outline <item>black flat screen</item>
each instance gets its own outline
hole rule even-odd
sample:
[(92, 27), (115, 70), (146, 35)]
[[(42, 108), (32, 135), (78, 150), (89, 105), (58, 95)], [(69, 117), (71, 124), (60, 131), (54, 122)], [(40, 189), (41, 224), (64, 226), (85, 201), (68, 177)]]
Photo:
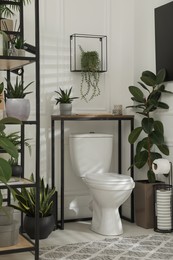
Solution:
[(156, 71), (158, 72), (160, 69), (165, 68), (167, 72), (166, 81), (172, 81), (173, 79), (173, 2), (164, 5), (157, 8), (155, 8), (155, 35), (156, 55)]

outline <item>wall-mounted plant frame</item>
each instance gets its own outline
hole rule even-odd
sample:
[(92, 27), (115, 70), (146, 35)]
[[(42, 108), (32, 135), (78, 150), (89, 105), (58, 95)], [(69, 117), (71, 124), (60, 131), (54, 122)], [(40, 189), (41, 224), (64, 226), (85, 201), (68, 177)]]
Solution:
[(81, 52), (80, 47), (86, 52), (96, 51), (98, 53), (100, 62), (100, 66), (98, 72), (102, 73), (107, 71), (107, 36), (103, 35), (80, 34), (75, 33), (77, 34), (74, 34), (70, 35), (70, 71), (73, 72), (81, 72)]

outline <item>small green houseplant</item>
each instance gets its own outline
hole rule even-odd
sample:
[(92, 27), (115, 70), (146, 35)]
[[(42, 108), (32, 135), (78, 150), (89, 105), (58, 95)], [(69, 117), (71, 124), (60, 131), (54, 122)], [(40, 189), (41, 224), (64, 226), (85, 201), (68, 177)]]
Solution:
[(33, 92), (30, 92), (32, 91), (26, 92), (26, 89), (34, 82), (31, 82), (25, 86), (24, 83), (23, 79), (22, 81), (21, 79), (20, 82), (17, 75), (16, 80), (14, 85), (12, 85), (11, 81), (7, 80), (7, 86), (5, 90), (6, 109), (6, 113), (8, 117), (9, 116), (17, 118), (22, 121), (26, 121), (28, 119), (30, 112), (30, 103), (29, 99), (25, 99), (26, 95), (27, 95)]
[[(4, 131), (6, 127), (6, 124), (11, 123), (17, 123), (17, 124), (21, 123), (20, 121), (14, 118), (4, 118), (0, 120), (0, 148), (12, 157), (12, 158), (17, 159), (18, 157), (18, 150), (14, 143), (5, 135), (4, 136)], [(5, 159), (0, 157), (0, 182), (4, 183), (8, 187), (7, 183), (11, 177), (12, 173), (12, 170), (9, 162)], [(0, 188), (0, 208), (2, 207), (3, 197)], [(0, 94), (2, 94), (4, 87), (3, 81), (0, 85)], [(0, 100), (0, 104), (2, 102), (1, 98)]]
[[(100, 72), (99, 74), (100, 66), (100, 62), (99, 55), (97, 51), (89, 51), (85, 52), (82, 48), (83, 47), (79, 46), (81, 53), (81, 74), (82, 78), (81, 80), (81, 84), (80, 91), (82, 100), (83, 99), (87, 102), (91, 100), (99, 95), (100, 95), (100, 89), (98, 84), (99, 82)], [(90, 96), (88, 100), (88, 98), (89, 94)], [(91, 91), (91, 96), (90, 94)]]
[(24, 82), (22, 79), (20, 82), (17, 75), (16, 80), (16, 81), (14, 85), (12, 85), (11, 81), (10, 81), (6, 79), (7, 83), (7, 88), (5, 88), (5, 98), (25, 98), (25, 96), (33, 92), (30, 92), (32, 91), (26, 92), (24, 91), (34, 82), (31, 82), (25, 86), (24, 87)]
[(72, 110), (72, 104), (71, 104), (73, 100), (77, 99), (79, 97), (71, 97), (72, 86), (70, 89), (64, 90), (60, 88), (60, 90), (54, 92), (58, 94), (58, 97), (55, 98), (56, 102), (56, 106), (58, 104), (60, 104), (60, 114), (65, 115), (70, 115)]
[(155, 159), (162, 158), (162, 154), (169, 156), (169, 151), (168, 147), (165, 143), (164, 134), (164, 127), (162, 122), (154, 118), (155, 116), (154, 112), (158, 109), (168, 109), (169, 105), (161, 101), (162, 94), (172, 94), (173, 92), (167, 91), (163, 83), (165, 78), (166, 73), (165, 69), (161, 69), (156, 75), (150, 71), (145, 71), (142, 73), (140, 85), (142, 87), (143, 91), (138, 87), (134, 86), (130, 86), (129, 90), (132, 95), (132, 100), (136, 103), (133, 105), (128, 107), (134, 108), (137, 113), (141, 115), (141, 121), (140, 126), (137, 126), (130, 134), (128, 139), (131, 144), (134, 144), (141, 135), (143, 137), (137, 142), (136, 149), (136, 153), (134, 159), (134, 164), (139, 170), (147, 164), (148, 166), (148, 170), (147, 174), (149, 183), (153, 183), (156, 181), (154, 172), (152, 170), (152, 163)]
[(15, 50), (18, 56), (25, 56), (24, 44), (25, 42), (23, 38), (24, 37), (22, 37), (18, 35), (19, 36), (15, 37), (14, 42)]
[[(21, 177), (22, 175), (23, 170), (21, 165), (18, 164), (18, 157), (17, 159), (12, 157), (11, 157), (10, 158), (8, 161), (12, 168), (12, 176), (17, 177)], [(16, 149), (21, 149), (21, 135), (20, 137), (19, 132), (14, 132), (12, 133), (11, 133), (7, 135), (6, 135), (9, 140), (18, 148)], [(29, 139), (24, 139), (24, 145), (28, 148), (29, 152), (30, 156), (31, 154), (31, 146), (28, 142)], [(4, 134), (5, 136), (5, 133)]]
[[(53, 198), (55, 194), (55, 188), (50, 188), (48, 184), (46, 185), (44, 181), (44, 178), (40, 178), (40, 194), (39, 199), (40, 197), (39, 206), (39, 224), (40, 232), (39, 237), (40, 239), (47, 238), (47, 237), (53, 230), (55, 225), (55, 221), (53, 215)], [(14, 208), (26, 214), (24, 220), (24, 228), (27, 234), (32, 238), (34, 238), (35, 234), (34, 229), (35, 231), (35, 219), (36, 197), (36, 189), (33, 187), (27, 188), (24, 187), (19, 190), (15, 188), (14, 187), (15, 197), (17, 201), (17, 205), (10, 205)], [(31, 181), (34, 182), (34, 178), (33, 173), (30, 178)]]

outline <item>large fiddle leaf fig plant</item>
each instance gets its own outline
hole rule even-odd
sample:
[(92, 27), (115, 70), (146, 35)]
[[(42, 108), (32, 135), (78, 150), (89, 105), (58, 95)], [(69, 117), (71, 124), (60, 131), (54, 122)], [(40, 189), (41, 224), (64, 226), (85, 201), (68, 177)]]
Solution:
[(162, 94), (173, 94), (171, 91), (167, 91), (163, 83), (165, 79), (166, 73), (165, 69), (162, 69), (156, 74), (150, 71), (144, 71), (140, 78), (142, 82), (138, 82), (141, 88), (134, 86), (129, 86), (129, 90), (132, 95), (131, 99), (134, 101), (134, 105), (128, 107), (134, 108), (137, 113), (141, 115), (141, 121), (140, 126), (137, 126), (130, 134), (128, 138), (129, 142), (133, 145), (137, 141), (136, 148), (136, 153), (134, 159), (134, 164), (139, 170), (146, 165), (148, 165), (148, 169), (147, 174), (149, 183), (153, 183), (156, 181), (154, 172), (152, 170), (152, 162), (158, 158), (162, 158), (162, 154), (169, 156), (169, 151), (168, 147), (165, 143), (164, 132), (164, 127), (162, 122), (155, 118), (155, 111), (158, 109), (170, 109), (167, 103), (161, 101)]

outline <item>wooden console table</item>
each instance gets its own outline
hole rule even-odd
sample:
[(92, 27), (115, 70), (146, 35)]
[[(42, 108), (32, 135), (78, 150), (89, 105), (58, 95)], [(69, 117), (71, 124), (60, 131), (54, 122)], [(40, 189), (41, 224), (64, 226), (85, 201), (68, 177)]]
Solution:
[[(121, 175), (122, 171), (122, 151), (121, 147), (122, 143), (122, 121), (129, 121), (130, 123), (130, 130), (131, 132), (134, 128), (134, 116), (132, 115), (123, 115), (101, 114), (74, 114), (70, 115), (52, 115), (51, 118), (51, 160), (52, 182), (52, 187), (56, 186), (55, 185), (55, 121), (60, 121), (60, 129), (61, 143), (60, 147), (61, 157), (61, 208), (61, 218), (59, 227), (58, 225), (58, 217), (57, 220), (57, 225), (60, 229), (64, 229), (64, 127), (65, 121), (118, 121), (118, 171)], [(126, 217), (121, 215), (122, 218), (127, 220), (131, 222), (134, 222), (134, 202), (133, 193), (132, 191), (131, 200), (131, 217), (129, 218)], [(130, 161), (129, 165), (133, 165), (133, 156), (134, 150), (133, 145), (129, 144), (130, 146)], [(134, 173), (133, 166), (130, 171), (130, 175), (133, 179)], [(57, 213), (56, 216), (57, 218)]]

